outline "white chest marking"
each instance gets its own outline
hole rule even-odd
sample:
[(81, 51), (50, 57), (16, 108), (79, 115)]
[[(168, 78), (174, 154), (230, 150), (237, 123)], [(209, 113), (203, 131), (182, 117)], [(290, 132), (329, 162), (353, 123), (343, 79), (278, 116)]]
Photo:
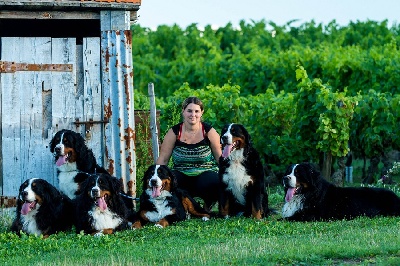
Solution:
[[(78, 170), (75, 170), (71, 171), (62, 171), (58, 173), (59, 187), (59, 189), (71, 199), (73, 199), (76, 197), (75, 193), (78, 189), (78, 184), (74, 182), (75, 175), (76, 176), (79, 172)], [(76, 166), (76, 163), (72, 163), (75, 164)]]
[(150, 197), (150, 201), (155, 205), (157, 211), (147, 212), (146, 212), (145, 216), (152, 222), (157, 222), (159, 221), (168, 215), (174, 214), (173, 213), (172, 208), (168, 206), (167, 207), (168, 202), (166, 199), (167, 196), (171, 196), (170, 192), (164, 190), (162, 191), (160, 196), (156, 198), (151, 197), (152, 193), (151, 189), (147, 189), (146, 192)]
[(38, 236), (39, 236), (42, 234), (41, 230), (38, 229), (38, 226), (36, 222), (36, 215), (38, 211), (37, 211), (40, 206), (39, 204), (36, 204), (36, 209), (31, 211), (26, 215), (21, 215), (20, 217), (22, 225), (22, 231), (28, 233), (28, 234), (32, 234)]
[(235, 150), (231, 153), (229, 157), (230, 161), (230, 165), (226, 172), (223, 176), (223, 182), (227, 184), (227, 190), (230, 190), (238, 202), (243, 205), (245, 204), (245, 199), (244, 194), (246, 186), (252, 181), (251, 177), (246, 172), (246, 170), (242, 163), (244, 160), (243, 151), (245, 150), (241, 149), (239, 150)]
[(301, 195), (294, 195), (292, 199), (288, 202), (285, 203), (282, 210), (282, 216), (283, 218), (287, 218), (293, 216), (296, 212), (301, 210), (303, 207), (304, 197)]
[(96, 205), (90, 212), (89, 210), (89, 215), (93, 218), (92, 225), (96, 230), (111, 229), (109, 228), (114, 229), (119, 225), (122, 223), (122, 218), (111, 211), (107, 208), (105, 211), (101, 211)]

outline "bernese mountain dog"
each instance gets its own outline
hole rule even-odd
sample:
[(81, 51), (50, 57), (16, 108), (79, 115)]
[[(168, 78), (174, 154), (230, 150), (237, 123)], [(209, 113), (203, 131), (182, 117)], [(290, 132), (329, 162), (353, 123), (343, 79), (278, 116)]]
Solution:
[(19, 194), (17, 200), (16, 216), (11, 226), (11, 231), (17, 233), (18, 235), (22, 232), (38, 236), (42, 235), (45, 238), (52, 234), (63, 231), (67, 231), (71, 229), (73, 224), (73, 210), (72, 201), (67, 196), (60, 192), (52, 185), (45, 180), (38, 178), (31, 178), (22, 183), (19, 189)]
[(98, 236), (102, 235), (111, 234), (116, 231), (119, 231), (131, 228), (132, 224), (129, 220), (130, 216), (130, 211), (126, 206), (123, 199), (121, 181), (115, 177), (105, 173), (91, 174), (81, 185), (81, 193), (74, 198), (75, 216), (75, 222), (76, 232), (79, 233), (83, 231), (84, 233)]
[(285, 203), (282, 210), (282, 215), (283, 219), (291, 221), (323, 221), (351, 219), (361, 216), (373, 217), (378, 216), (400, 216), (400, 199), (393, 191), (382, 188), (360, 187), (338, 187), (324, 179), (314, 165), (304, 161), (303, 163), (290, 165), (285, 172), (283, 179), (283, 183), (285, 190)]
[(164, 228), (176, 222), (185, 220), (189, 214), (195, 217), (201, 217), (205, 222), (210, 218), (210, 214), (204, 209), (189, 195), (187, 191), (177, 188), (177, 181), (175, 176), (169, 167), (165, 165), (151, 165), (146, 171), (143, 177), (143, 192), (140, 197), (140, 205), (138, 213), (139, 220), (134, 223), (134, 228), (139, 228), (149, 223), (154, 223), (156, 226)]
[(248, 132), (242, 124), (229, 124), (224, 126), (221, 132), (221, 142), (223, 150), (222, 155), (219, 160), (219, 174), (221, 186), (219, 205), (219, 212), (222, 217), (237, 216), (242, 215), (259, 219), (266, 217), (271, 211), (268, 207), (268, 195), (266, 191), (266, 186), (263, 167), (260, 158), (259, 153), (253, 148), (250, 136)]
[(69, 198), (74, 199), (79, 191), (79, 186), (88, 176), (88, 174), (103, 173), (108, 173), (105, 169), (97, 164), (96, 159), (91, 149), (88, 148), (83, 137), (80, 134), (70, 130), (64, 129), (57, 132), (52, 139), (50, 143), (50, 151), (54, 154), (55, 162), (57, 169), (57, 174), (59, 182), (59, 189), (69, 197)]

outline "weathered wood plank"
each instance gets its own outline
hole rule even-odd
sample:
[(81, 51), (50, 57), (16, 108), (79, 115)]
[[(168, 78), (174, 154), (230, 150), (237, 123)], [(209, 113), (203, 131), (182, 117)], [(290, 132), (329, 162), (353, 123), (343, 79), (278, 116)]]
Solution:
[[(52, 183), (54, 182), (53, 171), (53, 166), (51, 162), (51, 155), (48, 149), (48, 143), (43, 141), (43, 127), (42, 112), (43, 108), (42, 97), (42, 89), (44, 80), (48, 79), (49, 73), (39, 72), (17, 72), (14, 74), (2, 74), (2, 78), (12, 77), (14, 81), (8, 98), (12, 106), (8, 107), (8, 102), (2, 101), (2, 107), (7, 109), (10, 116), (2, 116), (2, 126), (8, 129), (3, 133), (3, 148), (2, 152), (3, 156), (8, 154), (14, 147), (12, 159), (3, 160), (3, 171), (2, 171), (4, 187), (3, 192), (4, 195), (12, 196), (17, 194), (19, 186), (24, 180), (34, 177), (39, 177), (47, 180)], [(15, 52), (7, 51), (7, 57), (2, 57), (18, 62), (30, 62), (33, 64), (39, 64), (50, 61), (51, 49), (51, 45), (50, 38), (3, 38), (2, 41), (5, 46), (15, 49)], [(9, 92), (4, 91), (5, 95)]]
[(120, 30), (129, 30), (130, 28), (130, 12), (128, 11), (112, 11), (106, 10), (108, 11), (101, 11), (100, 14), (100, 25), (101, 31)]
[(56, 64), (73, 64), (74, 68), (73, 72), (52, 73), (51, 83), (52, 93), (52, 124), (55, 131), (66, 128), (71, 129), (76, 117), (75, 111), (76, 103), (76, 77), (75, 73), (76, 51), (76, 38), (52, 38), (52, 54), (51, 63)]
[[(19, 187), (21, 178), (21, 172), (19, 167), (20, 155), (20, 125), (19, 112), (20, 114), (19, 87), (18, 80), (15, 74), (1, 74), (1, 85), (2, 125), (2, 149), (1, 153), (3, 165), (2, 180), (2, 191), (3, 195), (13, 196)], [(15, 60), (20, 58), (15, 58), (19, 53), (18, 46), (19, 38), (2, 38), (1, 54), (4, 60)]]
[[(101, 80), (100, 61), (100, 38), (84, 38), (83, 43), (83, 51), (82, 56), (83, 66), (84, 106), (84, 115), (82, 116), (84, 121), (88, 121), (91, 119), (95, 121), (103, 121), (102, 100)], [(104, 151), (103, 132), (104, 124), (94, 124), (91, 128), (83, 126), (80, 126), (90, 132), (86, 132), (88, 137), (87, 140), (89, 148), (91, 147), (100, 165), (104, 165)]]

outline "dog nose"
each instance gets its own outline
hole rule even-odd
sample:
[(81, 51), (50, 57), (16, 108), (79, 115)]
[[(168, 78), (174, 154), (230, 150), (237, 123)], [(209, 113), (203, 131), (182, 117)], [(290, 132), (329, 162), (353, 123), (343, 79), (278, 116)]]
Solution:
[(28, 196), (28, 192), (27, 191), (23, 191), (21, 194), (22, 197), (25, 198)]
[(225, 136), (225, 135), (221, 137), (224, 142), (226, 142), (228, 138), (228, 136)]
[(55, 152), (59, 153), (61, 151), (61, 147), (55, 147)]
[(93, 188), (91, 191), (92, 196), (93, 196), (97, 197), (99, 194), (99, 189), (97, 188)]
[(153, 180), (150, 180), (151, 187), (152, 186), (157, 186), (157, 180), (151, 179)]

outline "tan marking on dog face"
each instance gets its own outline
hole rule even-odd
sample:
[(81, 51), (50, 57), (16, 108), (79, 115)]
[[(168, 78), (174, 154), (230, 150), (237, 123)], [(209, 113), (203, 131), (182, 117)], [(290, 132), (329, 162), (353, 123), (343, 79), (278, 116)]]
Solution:
[(104, 197), (107, 198), (111, 196), (111, 192), (107, 190), (101, 190), (100, 193), (100, 197)]
[(235, 149), (241, 149), (245, 148), (245, 139), (241, 137), (235, 136), (232, 137), (232, 142), (235, 146)]
[(170, 191), (171, 191), (171, 181), (172, 181), (169, 176), (168, 179), (164, 179), (162, 180), (162, 184), (163, 190)]
[(64, 146), (64, 154), (70, 154), (68, 158), (68, 162), (72, 163), (77, 161), (77, 154), (75, 150), (73, 148)]

